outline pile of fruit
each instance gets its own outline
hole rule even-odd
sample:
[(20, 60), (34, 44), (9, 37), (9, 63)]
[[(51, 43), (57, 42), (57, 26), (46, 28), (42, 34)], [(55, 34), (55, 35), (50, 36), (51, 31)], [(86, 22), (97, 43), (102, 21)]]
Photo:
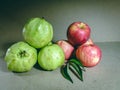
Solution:
[(60, 67), (61, 67), (61, 73), (63, 76), (65, 78), (73, 83), (73, 81), (70, 76), (68, 72), (68, 70), (69, 70), (75, 74), (82, 82), (83, 80), (83, 78), (82, 71), (86, 71), (84, 67), (91, 67), (97, 65), (101, 59), (101, 51), (99, 47), (93, 43), (92, 39), (90, 38), (90, 34), (91, 32), (90, 27), (86, 24), (82, 22), (75, 22), (71, 24), (68, 28), (67, 32), (67, 36), (68, 40), (59, 40), (54, 43), (52, 42), (53, 36), (53, 28), (51, 24), (43, 18), (32, 18), (26, 23), (23, 29), (23, 36), (25, 41), (20, 41), (10, 46), (7, 51), (5, 56), (5, 60), (7, 64), (7, 68), (11, 71), (16, 72), (26, 72), (31, 70), (34, 65), (38, 62), (39, 66), (45, 70), (54, 70)]

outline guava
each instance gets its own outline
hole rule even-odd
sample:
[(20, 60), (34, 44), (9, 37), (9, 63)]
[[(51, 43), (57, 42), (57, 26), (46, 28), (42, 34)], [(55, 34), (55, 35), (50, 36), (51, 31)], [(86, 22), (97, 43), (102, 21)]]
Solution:
[(46, 46), (39, 51), (38, 56), (38, 64), (45, 70), (54, 70), (63, 65), (65, 60), (65, 56), (63, 50), (60, 48), (61, 47), (56, 44), (52, 44), (47, 46)]
[(7, 51), (5, 56), (5, 60), (7, 64), (7, 66), (10, 71), (19, 72), (25, 72), (31, 70), (31, 69), (37, 61), (37, 50), (25, 42), (21, 41), (19, 42), (18, 42), (9, 47)]
[(25, 25), (23, 29), (23, 36), (26, 42), (27, 42), (31, 45), (36, 48), (41, 48), (48, 44), (52, 39), (53, 37), (53, 28), (51, 24), (43, 18), (33, 18), (29, 20)]

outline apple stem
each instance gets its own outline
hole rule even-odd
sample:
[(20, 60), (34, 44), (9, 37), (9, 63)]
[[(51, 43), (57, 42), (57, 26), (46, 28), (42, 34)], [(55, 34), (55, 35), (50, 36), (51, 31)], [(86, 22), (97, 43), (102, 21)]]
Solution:
[(81, 29), (84, 29), (85, 28), (85, 24), (83, 23), (81, 23), (80, 26)]

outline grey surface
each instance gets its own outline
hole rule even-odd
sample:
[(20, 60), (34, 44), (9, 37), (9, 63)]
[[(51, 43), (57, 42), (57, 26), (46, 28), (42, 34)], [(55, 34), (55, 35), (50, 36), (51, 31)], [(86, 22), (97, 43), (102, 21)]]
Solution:
[(97, 45), (101, 48), (102, 52), (102, 57), (101, 61), (97, 66), (90, 68), (86, 68), (86, 72), (83, 74), (84, 78), (84, 80), (83, 82), (79, 81), (72, 73), (71, 75), (74, 82), (73, 84), (68, 81), (62, 77), (59, 67), (57, 70), (53, 71), (43, 71), (36, 67), (34, 67), (31, 71), (24, 73), (14, 73), (7, 70), (6, 64), (3, 58), (4, 56), (5, 51), (1, 52), (0, 63), (0, 90), (119, 90), (120, 86), (120, 77), (119, 79), (120, 71), (120, 50), (119, 45), (120, 47), (120, 42), (111, 42), (107, 43), (97, 43)]

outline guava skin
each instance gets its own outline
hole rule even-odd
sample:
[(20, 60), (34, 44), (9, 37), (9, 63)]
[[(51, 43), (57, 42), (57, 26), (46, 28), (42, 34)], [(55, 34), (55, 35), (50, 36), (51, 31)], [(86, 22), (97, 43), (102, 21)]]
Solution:
[(52, 25), (43, 18), (32, 18), (29, 22), (28, 20), (28, 24), (27, 22), (23, 29), (23, 36), (26, 42), (27, 42), (32, 46), (36, 48), (41, 48), (48, 44), (52, 39), (53, 37), (53, 29)]
[(60, 48), (61, 47), (56, 44), (51, 44), (53, 45), (44, 46), (46, 47), (42, 48), (38, 54), (38, 64), (45, 70), (54, 70), (63, 65), (65, 61), (65, 58), (63, 50)]
[(10, 71), (19, 72), (25, 72), (31, 70), (31, 69), (37, 61), (37, 50), (31, 46), (24, 42), (20, 41), (21, 42), (18, 42), (14, 44), (10, 47), (8, 49), (5, 56), (5, 60), (7, 64), (7, 66)]

